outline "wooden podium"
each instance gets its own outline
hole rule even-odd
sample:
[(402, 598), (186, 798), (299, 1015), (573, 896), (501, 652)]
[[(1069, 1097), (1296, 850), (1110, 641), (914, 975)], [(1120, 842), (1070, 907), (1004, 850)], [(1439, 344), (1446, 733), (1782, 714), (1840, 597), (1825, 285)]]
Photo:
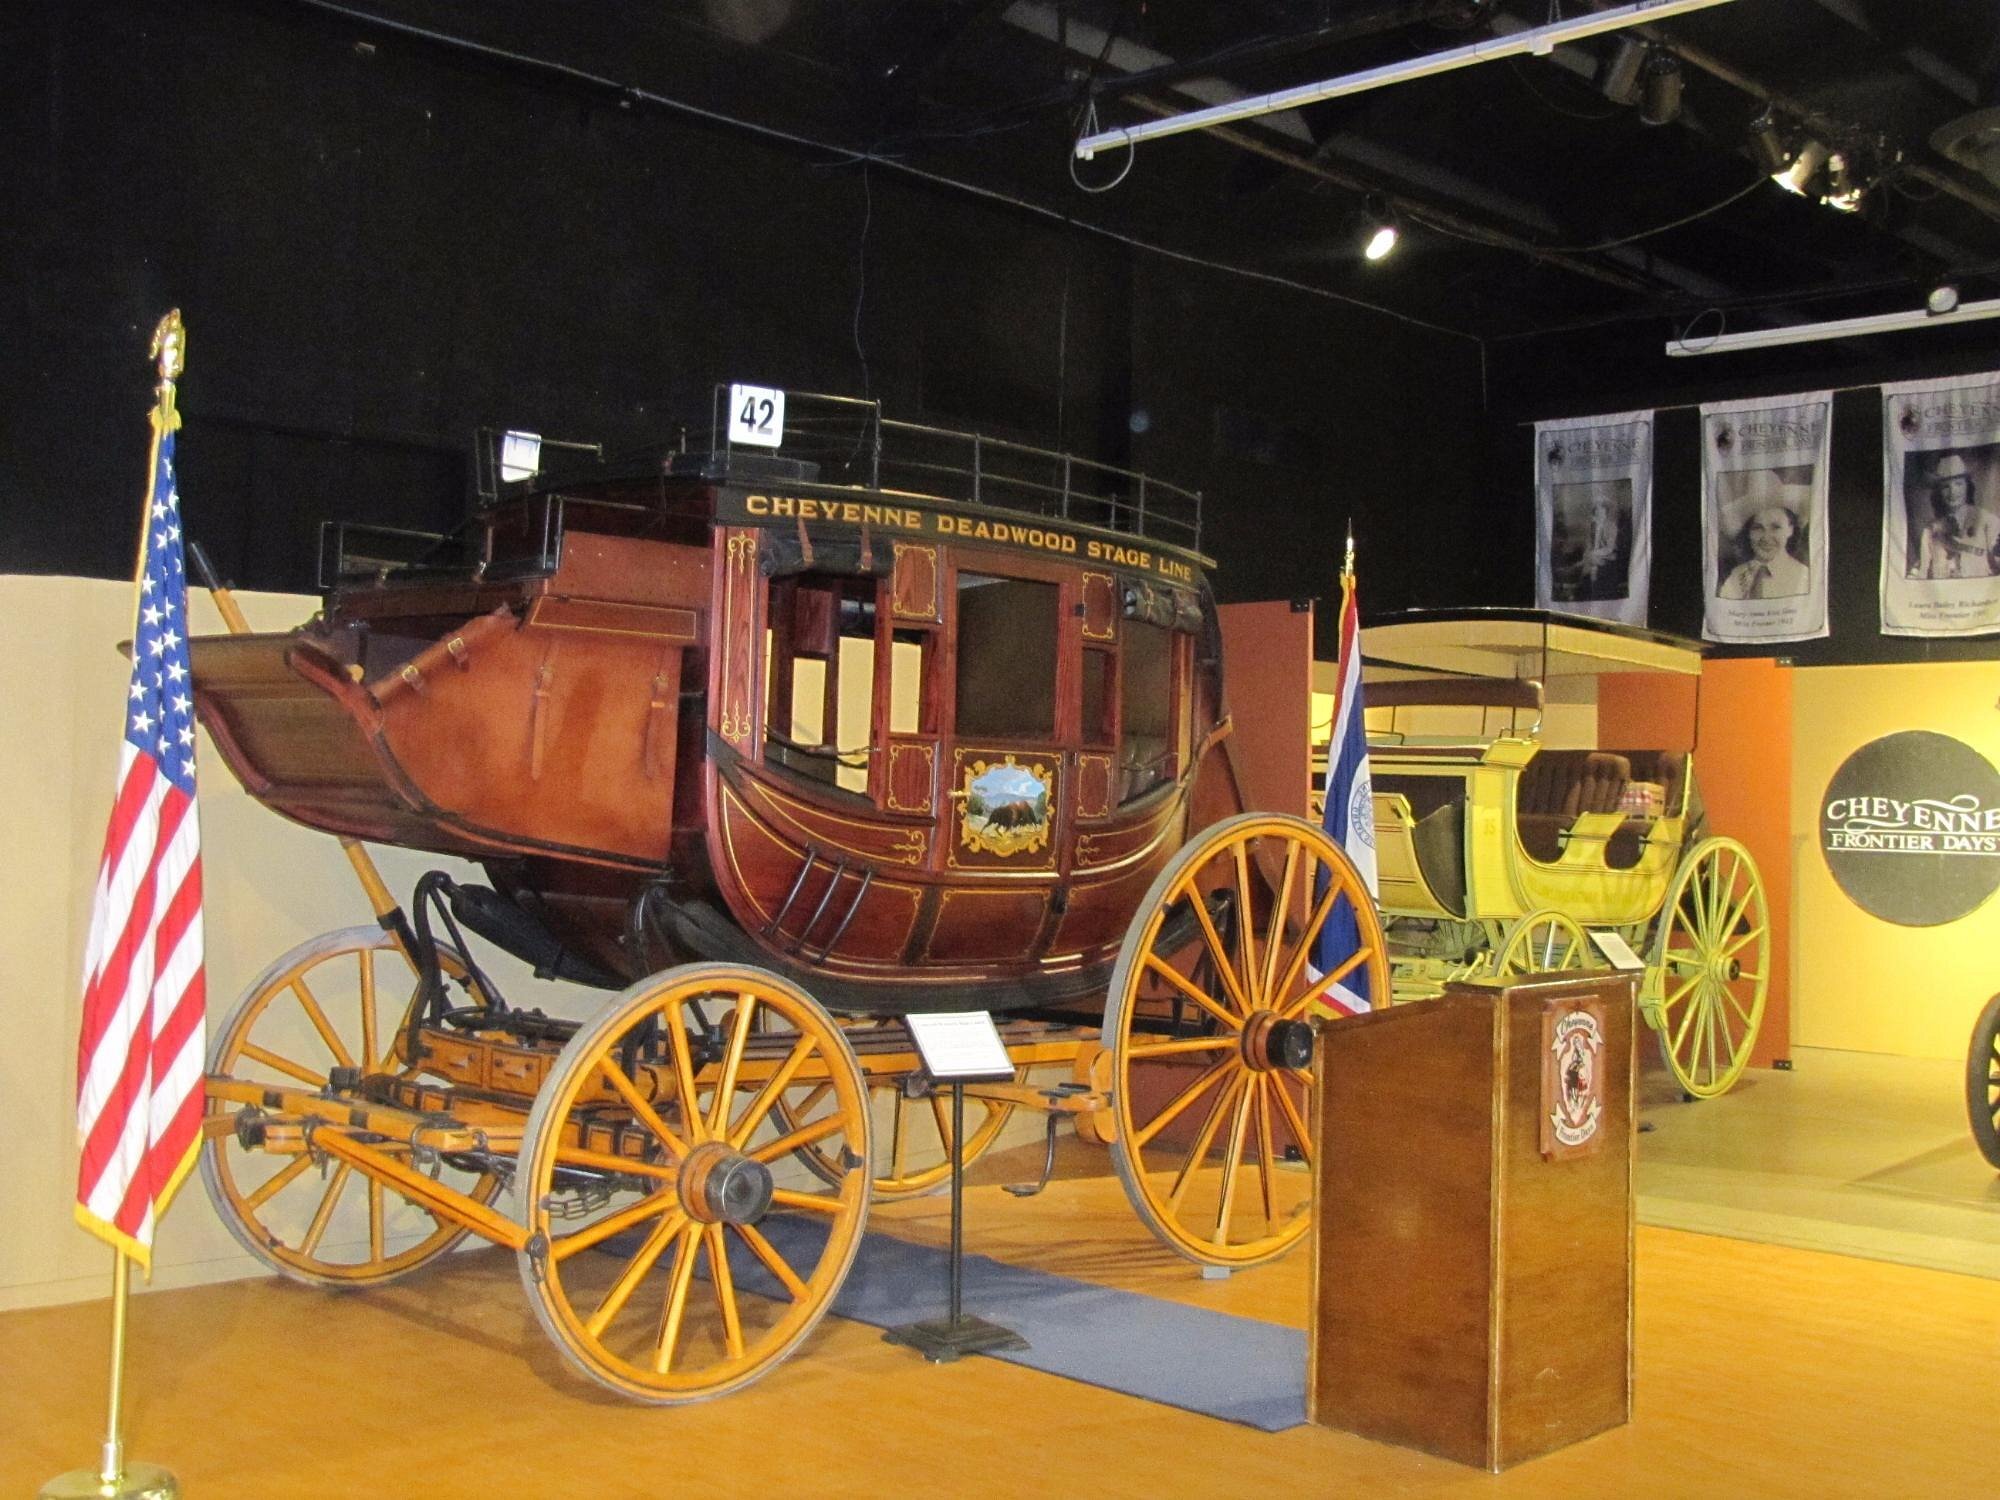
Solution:
[(1497, 1471), (1629, 1421), (1631, 1405), (1635, 976), (1605, 972), (1449, 985), (1444, 996), (1321, 1026), (1315, 1059), (1316, 1206), (1307, 1409), (1313, 1421)]

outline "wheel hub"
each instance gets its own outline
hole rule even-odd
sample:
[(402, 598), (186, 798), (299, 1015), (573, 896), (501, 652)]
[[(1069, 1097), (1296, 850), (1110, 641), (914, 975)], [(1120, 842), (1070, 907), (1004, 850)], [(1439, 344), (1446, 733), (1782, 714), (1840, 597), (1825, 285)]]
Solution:
[(1257, 1010), (1243, 1027), (1241, 1046), (1245, 1064), (1254, 1071), (1265, 1072), (1283, 1069), (1301, 1071), (1311, 1065), (1314, 1041), (1311, 1025), (1303, 1021), (1282, 1019), (1276, 1011)]
[(723, 1142), (711, 1140), (692, 1149), (682, 1167), (678, 1186), (681, 1205), (690, 1218), (701, 1223), (755, 1224), (770, 1207), (774, 1185), (770, 1169)]

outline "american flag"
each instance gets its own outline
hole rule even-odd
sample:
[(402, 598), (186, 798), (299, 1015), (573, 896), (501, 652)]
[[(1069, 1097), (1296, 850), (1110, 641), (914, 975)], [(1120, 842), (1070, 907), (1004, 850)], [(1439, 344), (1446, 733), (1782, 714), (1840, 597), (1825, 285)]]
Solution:
[(155, 454), (137, 588), (137, 612), (116, 791), (98, 874), (84, 968), (84, 999), (78, 1063), (78, 1221), (148, 1267), (159, 1214), (196, 1159), (203, 1111), (204, 989), (201, 881), (194, 773), (195, 741), (180, 514), (174, 468), (174, 415), (168, 385), (155, 415)]
[[(1348, 560), (1342, 575), (1342, 598), (1339, 622), (1338, 683), (1334, 718), (1330, 734), (1323, 821), (1327, 836), (1346, 853), (1373, 900), (1378, 892), (1371, 779), (1363, 711), (1357, 593), (1350, 538)], [(1333, 971), (1361, 945), (1358, 917), (1344, 894), (1324, 921), (1310, 965), (1316, 976)], [(1365, 965), (1331, 987), (1327, 1005), (1340, 1013), (1353, 1014), (1370, 1009), (1373, 999)]]

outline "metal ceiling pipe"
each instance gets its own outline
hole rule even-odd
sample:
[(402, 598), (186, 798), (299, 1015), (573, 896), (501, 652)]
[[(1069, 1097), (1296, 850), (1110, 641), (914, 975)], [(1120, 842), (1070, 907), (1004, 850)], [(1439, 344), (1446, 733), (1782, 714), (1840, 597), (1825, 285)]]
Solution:
[(1484, 62), (1522, 54), (1545, 55), (1560, 45), (1657, 19), (1735, 2), (1731, 0), (1637, 0), (1630, 4), (1604, 10), (1326, 80), (1191, 111), (1135, 126), (1113, 128), (1079, 138), (1073, 149), (1077, 159), (1092, 160), (1097, 150), (1167, 135), (1205, 129), (1367, 91), (1387, 85), (1468, 67)]

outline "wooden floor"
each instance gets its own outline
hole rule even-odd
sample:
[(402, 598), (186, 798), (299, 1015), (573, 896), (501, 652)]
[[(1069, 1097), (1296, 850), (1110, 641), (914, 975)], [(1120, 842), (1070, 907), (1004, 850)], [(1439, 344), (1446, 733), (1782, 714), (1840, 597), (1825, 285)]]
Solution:
[[(916, 1492), (947, 1496), (1552, 1496), (1992, 1497), (2000, 1485), (1993, 1419), (2000, 1410), (2000, 1281), (1643, 1227), (1638, 1238), (1638, 1413), (1633, 1425), (1495, 1477), (1322, 1429), (1264, 1434), (984, 1359), (933, 1368), (864, 1326), (829, 1318), (792, 1361), (747, 1393), (694, 1407), (663, 1411), (624, 1405), (573, 1375), (543, 1338), (522, 1298), (511, 1254), (480, 1250), (378, 1292), (338, 1295), (266, 1279), (135, 1297), (128, 1451), (174, 1470), (191, 1500), (504, 1497), (879, 1496)], [(1145, 1238), (1112, 1178), (1077, 1175), (1022, 1203), (987, 1185), (968, 1194), (970, 1248), (1087, 1279), (1275, 1321), (1301, 1321), (1306, 1257), (1210, 1283)], [(93, 1463), (102, 1422), (107, 1302), (0, 1315), (0, 1496), (27, 1496), (56, 1472)], [(877, 1225), (912, 1238), (943, 1241), (946, 1205), (935, 1199), (878, 1211)], [(1014, 1153), (981, 1166), (988, 1185), (1026, 1173), (1029, 1164)]]

